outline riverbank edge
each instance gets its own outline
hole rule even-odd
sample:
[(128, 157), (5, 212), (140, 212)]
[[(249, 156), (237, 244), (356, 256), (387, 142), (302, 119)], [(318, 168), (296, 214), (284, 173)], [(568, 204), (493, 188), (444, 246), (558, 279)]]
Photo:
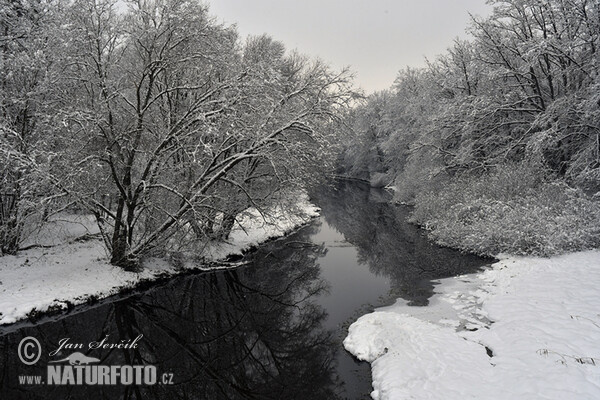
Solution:
[(373, 399), (380, 400), (400, 398), (460, 399), (465, 398), (600, 398), (600, 346), (600, 317), (593, 305), (600, 303), (600, 289), (595, 285), (600, 279), (600, 250), (589, 250), (545, 258), (541, 257), (498, 255), (499, 261), (480, 273), (441, 280), (429, 307), (421, 309), (408, 306), (399, 300), (395, 305), (381, 308), (360, 318), (352, 324), (344, 343), (346, 349), (360, 360), (368, 361), (372, 368)]
[[(189, 260), (182, 264), (163, 259), (150, 258), (144, 261), (142, 272), (128, 272), (108, 263), (102, 242), (98, 239), (67, 243), (47, 248), (34, 248), (20, 252), (16, 256), (0, 256), (0, 332), (5, 333), (24, 326), (38, 324), (46, 320), (59, 319), (75, 312), (118, 299), (122, 299), (168, 282), (173, 278), (193, 274), (237, 268), (246, 264), (243, 257), (268, 243), (287, 237), (308, 224), (320, 215), (320, 209), (310, 202), (304, 193), (294, 205), (295, 213), (276, 213), (268, 222), (261, 213), (255, 210), (246, 213), (232, 233), (227, 243), (221, 243), (207, 250), (207, 256), (201, 260)], [(31, 275), (36, 277), (30, 281), (26, 279)], [(88, 277), (94, 282), (83, 282)], [(233, 257), (237, 261), (227, 261)]]
[[(600, 347), (593, 345), (600, 342), (600, 316), (587, 306), (600, 301), (600, 290), (590, 285), (590, 281), (600, 281), (600, 248), (576, 250), (549, 256), (495, 254), (496, 261), (480, 273), (440, 280), (430, 307), (419, 309), (407, 306), (400, 298), (394, 306), (380, 308), (361, 317), (351, 325), (344, 343), (345, 349), (359, 359), (370, 363), (372, 370), (373, 399), (418, 398), (461, 399), (466, 397), (483, 398), (538, 398), (542, 392), (550, 399), (571, 398), (600, 398)], [(408, 222), (426, 231), (429, 240), (441, 246), (455, 249), (465, 253), (483, 254), (475, 249), (449, 245), (413, 219)], [(532, 307), (548, 308), (546, 313), (524, 315), (523, 310)], [(503, 362), (512, 363), (513, 373), (500, 372)], [(570, 372), (553, 371), (554, 364), (568, 365)], [(560, 309), (566, 303), (572, 307), (568, 315), (561, 315)], [(587, 287), (587, 301), (581, 301), (580, 287)], [(389, 185), (383, 188), (395, 194), (397, 187)], [(460, 380), (465, 376), (476, 377), (469, 383)], [(539, 333), (535, 337), (526, 332), (528, 327)], [(409, 205), (392, 199), (391, 204)], [(537, 341), (547, 345), (535, 347)], [(493, 382), (482, 386), (480, 382)], [(512, 347), (522, 352), (512, 352)], [(520, 342), (527, 342), (524, 349)], [(519, 369), (514, 365), (527, 367)]]

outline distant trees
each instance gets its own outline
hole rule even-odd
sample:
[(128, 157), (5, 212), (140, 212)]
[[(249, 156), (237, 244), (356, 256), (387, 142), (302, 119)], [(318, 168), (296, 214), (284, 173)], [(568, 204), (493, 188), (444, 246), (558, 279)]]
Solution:
[[(408, 69), (400, 73), (384, 111), (376, 111), (386, 115), (385, 121), (393, 121), (393, 127), (378, 128), (376, 135), (364, 127), (367, 117), (358, 118), (356, 128), (363, 136), (358, 140), (379, 136), (377, 146), (384, 150), (385, 170), (405, 181), (410, 179), (403, 171), (414, 171), (410, 160), (417, 160), (422, 167), (423, 152), (428, 153), (430, 178), (440, 174), (487, 173), (506, 162), (535, 159), (557, 177), (592, 191), (600, 190), (599, 138), (600, 108), (598, 101), (598, 52), (600, 24), (600, 6), (595, 2), (584, 0), (495, 0), (493, 14), (486, 19), (473, 18), (470, 30), (474, 39), (470, 41), (458, 41), (443, 55), (428, 63), (428, 67), (420, 70)], [(374, 95), (357, 115), (369, 115), (381, 108), (381, 95)], [(359, 165), (362, 161), (357, 160), (348, 164)], [(351, 144), (347, 153), (354, 151)]]
[(65, 7), (62, 24), (56, 28), (63, 38), (60, 58), (55, 62), (61, 67), (52, 94), (53, 114), (48, 116), (48, 133), (53, 139), (44, 150), (50, 162), (44, 165), (25, 157), (20, 164), (43, 175), (62, 193), (96, 215), (113, 264), (135, 268), (141, 255), (187, 241), (204, 240), (228, 235), (238, 214), (252, 205), (261, 209), (303, 180), (327, 150), (327, 127), (353, 97), (349, 71), (333, 72), (324, 64), (295, 54), (286, 54), (284, 46), (266, 36), (252, 38), (242, 46), (234, 29), (216, 24), (205, 6), (194, 0), (131, 1), (119, 6), (111, 0), (78, 0)]
[[(470, 29), (473, 39), (469, 41), (456, 41), (446, 53), (429, 62), (427, 68), (401, 70), (391, 91), (371, 96), (365, 105), (354, 111), (352, 121), (356, 135), (344, 151), (342, 167), (348, 173), (363, 177), (387, 174), (397, 187), (397, 200), (416, 203), (415, 221), (439, 232), (435, 238), (447, 245), (480, 252), (507, 251), (551, 254), (567, 249), (588, 247), (600, 242), (597, 201), (585, 196), (600, 192), (600, 87), (598, 47), (600, 43), (600, 2), (585, 0), (493, 0), (494, 11), (487, 19), (473, 18)], [(524, 235), (524, 244), (509, 227), (513, 225), (525, 226), (531, 231), (549, 232), (533, 222), (542, 216), (556, 226), (563, 224), (567, 233), (558, 245), (548, 237), (531, 242), (532, 234)], [(485, 189), (485, 181), (494, 182), (500, 187), (519, 186), (519, 175), (526, 178), (535, 194), (510, 192), (515, 198), (510, 199), (497, 191)], [(495, 231), (484, 232), (488, 245), (475, 246), (483, 236), (482, 227), (489, 228), (503, 220), (505, 230), (500, 239)], [(488, 210), (478, 222), (467, 218), (468, 214), (482, 208)], [(553, 195), (558, 203), (548, 209), (548, 200), (541, 197)], [(380, 149), (379, 158), (366, 163), (375, 148)], [(515, 197), (527, 195), (529, 207)], [(488, 198), (479, 204), (477, 197)], [(570, 208), (571, 214), (562, 212)], [(504, 170), (520, 172), (511, 174)]]

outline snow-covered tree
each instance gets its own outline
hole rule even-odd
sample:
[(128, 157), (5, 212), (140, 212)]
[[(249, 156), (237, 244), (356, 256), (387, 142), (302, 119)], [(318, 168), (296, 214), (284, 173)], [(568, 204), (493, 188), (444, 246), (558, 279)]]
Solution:
[(262, 207), (275, 195), (301, 179), (324, 151), (326, 126), (352, 98), (348, 71), (333, 72), (321, 62), (309, 60), (296, 54), (286, 54), (283, 46), (267, 37), (254, 38), (241, 48), (235, 30), (216, 24), (204, 6), (194, 0), (163, 0), (127, 3), (127, 11), (119, 10), (112, 1), (79, 0), (72, 4), (64, 35), (72, 39), (63, 61), (64, 79), (72, 83), (60, 94), (63, 106), (54, 129), (65, 147), (54, 159), (54, 182), (61, 189), (96, 214), (114, 265), (135, 266), (140, 256), (156, 249), (164, 249), (192, 234), (205, 239), (215, 234), (227, 236), (238, 213), (251, 205)]
[(40, 0), (24, 0), (12, 1), (0, 0), (0, 253), (15, 253), (27, 233), (44, 217), (53, 196), (52, 188), (41, 174), (31, 166), (34, 160), (36, 165), (47, 164), (48, 160), (45, 156), (46, 145), (52, 140), (47, 131), (48, 117), (52, 108), (52, 90), (55, 78), (55, 64), (60, 38), (56, 35), (59, 11), (56, 5)]

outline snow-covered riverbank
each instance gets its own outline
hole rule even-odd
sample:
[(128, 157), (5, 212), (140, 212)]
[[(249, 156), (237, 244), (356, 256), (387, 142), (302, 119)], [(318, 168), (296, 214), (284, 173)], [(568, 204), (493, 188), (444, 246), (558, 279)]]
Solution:
[(344, 344), (346, 349), (361, 359), (371, 362), (374, 390), (371, 397), (380, 399), (600, 399), (600, 251), (587, 251), (549, 258), (517, 257), (500, 257), (501, 261), (476, 276), (463, 276), (442, 281), (428, 308), (407, 307), (402, 301), (362, 317), (351, 326)]
[[(140, 282), (178, 273), (181, 269), (161, 259), (146, 260), (140, 273), (128, 272), (109, 264), (105, 249), (100, 239), (82, 240), (83, 235), (93, 235), (99, 232), (91, 216), (60, 216), (46, 226), (26, 243), (47, 246), (33, 248), (20, 252), (15, 256), (0, 256), (0, 324), (13, 323), (28, 316), (32, 311), (41, 312), (82, 303), (92, 298), (103, 298), (135, 286)], [(289, 214), (289, 208), (274, 207), (270, 217), (263, 216), (255, 209), (249, 209), (238, 220), (227, 242), (210, 245), (202, 254), (213, 260), (220, 260), (231, 254), (238, 254), (247, 249), (273, 238), (283, 236), (318, 215), (318, 210), (304, 195), (293, 208), (296, 212)], [(202, 269), (201, 265), (190, 262), (182, 267), (189, 269)]]

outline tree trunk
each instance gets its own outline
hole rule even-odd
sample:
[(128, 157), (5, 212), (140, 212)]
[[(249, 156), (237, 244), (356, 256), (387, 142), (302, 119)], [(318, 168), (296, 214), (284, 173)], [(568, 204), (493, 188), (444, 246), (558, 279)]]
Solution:
[(222, 223), (221, 228), (219, 232), (219, 237), (222, 239), (226, 239), (228, 238), (235, 223), (235, 215), (233, 214), (229, 214), (225, 216), (224, 217)]

